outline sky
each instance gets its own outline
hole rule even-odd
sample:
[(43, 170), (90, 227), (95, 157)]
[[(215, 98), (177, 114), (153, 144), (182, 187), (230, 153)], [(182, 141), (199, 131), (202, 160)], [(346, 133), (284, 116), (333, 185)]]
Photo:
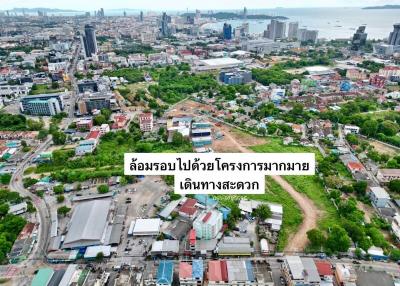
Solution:
[(400, 0), (282, 0), (278, 1), (264, 0), (172, 0), (82, 0), (0, 0), (0, 10), (16, 8), (30, 8), (43, 7), (48, 8), (71, 9), (82, 11), (92, 11), (100, 8), (109, 9), (123, 9), (156, 10), (191, 10), (195, 9), (212, 10), (220, 10), (241, 9), (245, 6), (249, 9), (256, 9), (282, 7), (288, 8), (311, 7), (360, 7), (391, 4), (400, 4)]

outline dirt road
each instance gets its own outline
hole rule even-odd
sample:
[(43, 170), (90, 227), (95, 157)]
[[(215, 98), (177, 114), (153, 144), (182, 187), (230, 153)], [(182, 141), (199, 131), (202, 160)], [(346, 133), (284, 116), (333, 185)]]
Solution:
[[(303, 215), (303, 222), (299, 227), (296, 233), (292, 235), (289, 239), (288, 244), (285, 249), (285, 251), (290, 252), (299, 252), (303, 251), (306, 246), (308, 242), (307, 236), (307, 232), (317, 226), (318, 217), (321, 212), (309, 198), (303, 194), (299, 193), (284, 179), (280, 176), (271, 176), (282, 188), (290, 194), (290, 195), (296, 202), (302, 211)], [(244, 153), (249, 153), (253, 151), (242, 144), (238, 138), (235, 138), (236, 133), (229, 132), (229, 128), (223, 128), (224, 134), (226, 138), (230, 143), (236, 147), (237, 151)]]
[(290, 195), (296, 202), (301, 209), (303, 214), (303, 221), (296, 233), (291, 236), (287, 245), (285, 249), (286, 252), (301, 252), (306, 246), (308, 242), (307, 236), (307, 232), (317, 226), (317, 222), (320, 211), (310, 199), (306, 196), (298, 192), (285, 180), (280, 176), (271, 176), (282, 188), (290, 194)]

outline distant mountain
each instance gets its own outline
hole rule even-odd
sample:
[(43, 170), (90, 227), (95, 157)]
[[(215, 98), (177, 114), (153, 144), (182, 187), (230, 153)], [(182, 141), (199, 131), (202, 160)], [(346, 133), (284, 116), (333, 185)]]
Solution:
[(40, 11), (48, 13), (56, 13), (75, 12), (81, 12), (77, 10), (66, 9), (62, 9), (48, 8), (39, 7), (37, 8), (14, 8), (7, 11), (20, 13), (23, 12), (30, 13), (34, 13), (38, 11)]
[(381, 6), (376, 6), (364, 7), (363, 9), (369, 10), (376, 9), (400, 9), (400, 5), (385, 5)]
[[(218, 20), (240, 19), (242, 19), (244, 14), (240, 14), (231, 12), (216, 12), (218, 13), (208, 14), (202, 14), (202, 17), (212, 17), (217, 19)], [(285, 20), (289, 18), (282, 16), (274, 16), (259, 14), (249, 14), (248, 16), (247, 14), (247, 19), (262, 20), (267, 20), (274, 19)], [(193, 16), (196, 14), (192, 13), (185, 13), (180, 16)]]

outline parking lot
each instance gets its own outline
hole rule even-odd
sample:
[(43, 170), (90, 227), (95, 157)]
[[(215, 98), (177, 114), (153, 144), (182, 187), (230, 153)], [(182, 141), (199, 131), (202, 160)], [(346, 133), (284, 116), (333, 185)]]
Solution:
[(136, 237), (128, 236), (128, 230), (132, 221), (138, 218), (149, 218), (154, 217), (157, 213), (155, 205), (160, 205), (161, 199), (170, 189), (159, 176), (147, 176), (142, 180), (126, 189), (121, 191), (117, 197), (117, 203), (127, 205), (127, 216), (125, 222), (125, 226), (123, 231), (122, 240), (118, 248), (117, 257), (142, 257), (151, 247), (152, 242), (156, 238), (150, 237)]

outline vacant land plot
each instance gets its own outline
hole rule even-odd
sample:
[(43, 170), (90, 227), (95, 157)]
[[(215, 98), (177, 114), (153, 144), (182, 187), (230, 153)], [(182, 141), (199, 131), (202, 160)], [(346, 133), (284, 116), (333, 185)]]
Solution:
[(390, 156), (394, 156), (396, 155), (400, 152), (399, 149), (392, 147), (389, 146), (389, 145), (373, 140), (368, 140), (368, 143), (373, 146), (374, 146), (375, 150), (380, 153), (389, 155)]

